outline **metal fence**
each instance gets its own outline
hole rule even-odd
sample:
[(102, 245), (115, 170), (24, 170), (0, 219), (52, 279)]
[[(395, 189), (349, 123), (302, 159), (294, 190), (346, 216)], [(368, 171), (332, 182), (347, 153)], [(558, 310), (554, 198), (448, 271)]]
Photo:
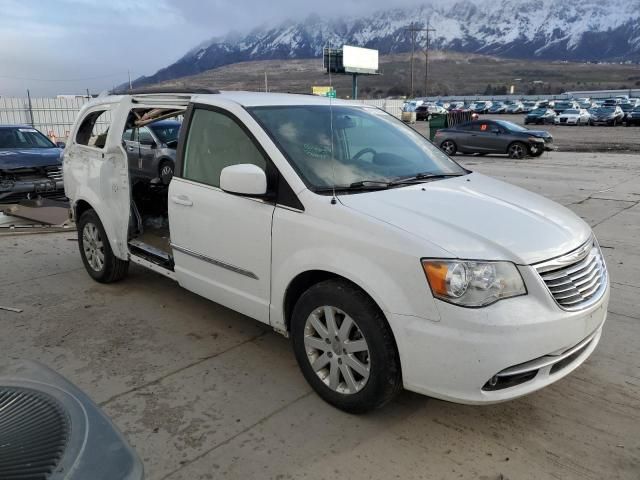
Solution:
[[(13, 124), (30, 125), (48, 135), (61, 139), (67, 138), (77, 115), (83, 105), (90, 100), (85, 97), (64, 98), (6, 97), (0, 97), (0, 124)], [(400, 100), (361, 100), (353, 102), (363, 103), (381, 108), (398, 117), (401, 115), (401, 109), (404, 102)], [(104, 123), (103, 128), (107, 126), (109, 118), (100, 119), (98, 123)], [(101, 125), (98, 125), (99, 130)]]
[(19, 124), (30, 125), (48, 135), (52, 134), (59, 138), (66, 138), (73, 124), (78, 113), (84, 104), (88, 102), (88, 98), (78, 97), (66, 98), (0, 97), (0, 124)]

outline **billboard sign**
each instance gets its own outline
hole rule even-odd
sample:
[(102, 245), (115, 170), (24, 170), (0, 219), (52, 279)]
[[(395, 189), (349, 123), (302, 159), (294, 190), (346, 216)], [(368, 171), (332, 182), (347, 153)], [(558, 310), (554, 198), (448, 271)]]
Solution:
[(378, 71), (378, 50), (357, 47), (346, 45), (344, 45), (342, 51), (342, 62), (346, 73), (376, 74)]

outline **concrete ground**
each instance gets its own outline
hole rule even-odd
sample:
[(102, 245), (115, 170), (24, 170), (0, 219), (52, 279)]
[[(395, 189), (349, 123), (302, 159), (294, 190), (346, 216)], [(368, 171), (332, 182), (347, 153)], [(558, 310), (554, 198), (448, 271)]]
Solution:
[(313, 394), (299, 372), (288, 341), (257, 322), (191, 294), (159, 275), (132, 266), (128, 279), (113, 285), (96, 284), (84, 271), (72, 233), (0, 237), (0, 305), (24, 308), (22, 313), (0, 311), (0, 362), (22, 357), (38, 360), (56, 369), (90, 394), (107, 412), (140, 453), (149, 479), (275, 478), (408, 479), (639, 479), (640, 471), (640, 157), (629, 155), (553, 153), (534, 160), (512, 161), (503, 157), (459, 157), (469, 168), (501, 178), (556, 200), (577, 212), (594, 227), (604, 251), (613, 281), (609, 316), (600, 345), (584, 366), (558, 383), (522, 399), (494, 406), (461, 406), (406, 392), (383, 410), (364, 416), (350, 416), (330, 407)]

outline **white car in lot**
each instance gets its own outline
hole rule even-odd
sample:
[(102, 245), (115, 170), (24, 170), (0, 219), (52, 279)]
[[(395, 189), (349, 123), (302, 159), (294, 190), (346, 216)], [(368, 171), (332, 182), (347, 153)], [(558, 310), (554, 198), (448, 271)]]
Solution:
[[(156, 93), (101, 97), (90, 102), (80, 111), (64, 155), (64, 183), (78, 229), (79, 251), (89, 276), (102, 283), (124, 279), (130, 262), (150, 268), (202, 296), (272, 326), (278, 332), (289, 336), (303, 375), (322, 398), (345, 411), (363, 412), (386, 404), (401, 388), (460, 403), (485, 404), (516, 398), (547, 386), (568, 374), (584, 362), (598, 345), (606, 315), (609, 296), (608, 273), (598, 244), (589, 226), (568, 209), (533, 193), (465, 169), (408, 126), (379, 109), (309, 96), (239, 92)], [(141, 203), (130, 183), (123, 130), (173, 115), (185, 115), (177, 150), (176, 170), (169, 186), (151, 185), (159, 190), (153, 214), (164, 208), (168, 227), (160, 233), (145, 225), (150, 192)], [(106, 133), (106, 141), (95, 144), (95, 137)]]
[(588, 125), (591, 117), (590, 113), (585, 109), (570, 109), (563, 112), (555, 117), (554, 122), (557, 125)]

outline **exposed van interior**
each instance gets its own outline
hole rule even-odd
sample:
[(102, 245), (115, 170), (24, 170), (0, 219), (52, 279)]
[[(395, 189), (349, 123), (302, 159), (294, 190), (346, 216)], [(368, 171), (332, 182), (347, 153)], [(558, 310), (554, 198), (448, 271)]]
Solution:
[[(151, 178), (140, 176), (132, 165), (131, 155), (136, 153), (132, 147), (125, 145), (128, 156), (131, 203), (129, 222), (128, 243), (130, 252), (155, 264), (173, 271), (173, 256), (171, 246), (168, 213), (168, 183), (163, 183), (160, 178)], [(132, 109), (123, 133), (135, 129), (139, 129), (159, 120), (176, 119), (181, 121), (184, 109), (145, 108), (147, 109)]]

